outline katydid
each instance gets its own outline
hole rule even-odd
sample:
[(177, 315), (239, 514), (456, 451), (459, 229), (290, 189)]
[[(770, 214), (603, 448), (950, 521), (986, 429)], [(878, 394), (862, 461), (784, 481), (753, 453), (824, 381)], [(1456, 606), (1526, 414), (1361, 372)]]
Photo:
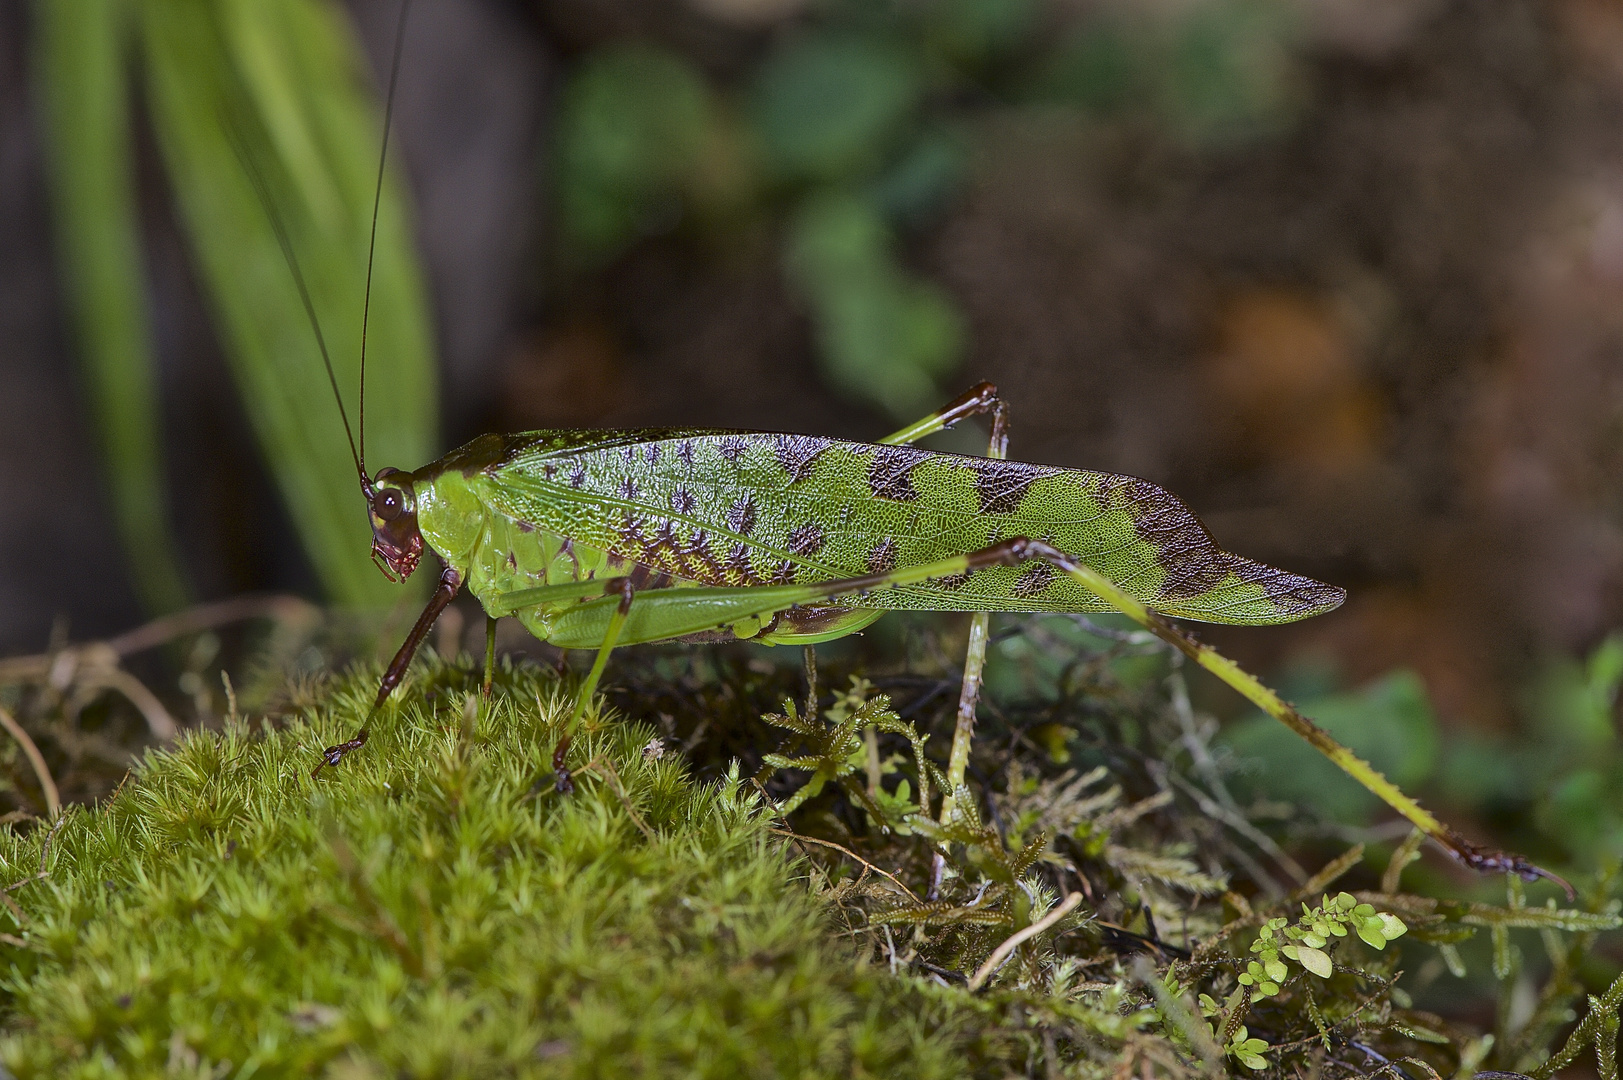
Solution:
[[(1182, 501), (1153, 483), (1121, 475), (925, 451), (905, 444), (975, 413), (992, 413), (996, 441), (1006, 432), (1006, 412), (992, 385), (982, 383), (930, 417), (873, 445), (798, 434), (713, 430), (547, 431), (481, 437), (413, 473), (384, 469), (366, 485), (377, 561), (394, 577), (405, 578), (430, 548), (443, 563), (436, 592), (382, 678), (376, 705), (387, 700), (440, 611), (466, 586), (487, 611), (486, 683), (496, 618), (514, 615), (535, 636), (560, 647), (598, 650), (574, 708), (573, 723), (594, 691), (610, 650), (622, 645), (669, 640), (815, 644), (862, 630), (888, 611), (1125, 612), (1287, 724), (1470, 866), (1546, 877), (1525, 860), (1468, 843), (1237, 666), (1166, 622), (1163, 615), (1214, 623), (1275, 624), (1324, 613), (1343, 602), (1343, 589), (1224, 552)], [(333, 765), (366, 741), (366, 731), (324, 752), (323, 764)], [(554, 756), (560, 783), (567, 784), (567, 733)]]
[[(1345, 590), (1223, 551), (1183, 501), (1153, 483), (1134, 477), (1007, 460), (1008, 413), (992, 384), (983, 382), (932, 415), (872, 444), (800, 434), (711, 429), (551, 430), (481, 437), (412, 473), (386, 468), (371, 477), (364, 464), (365, 318), (363, 314), (361, 442), (350, 446), (373, 528), (373, 558), (391, 579), (406, 579), (429, 550), (442, 562), (435, 592), (382, 677), (374, 712), (399, 684), (436, 617), (466, 587), (486, 611), (485, 686), (490, 686), (497, 618), (514, 616), (536, 637), (566, 649), (597, 650), (553, 756), (557, 787), (567, 791), (570, 731), (592, 697), (612, 649), (640, 642), (741, 640), (807, 646), (853, 633), (897, 609), (975, 613), (949, 778), (961, 782), (991, 612), (1124, 612), (1302, 736), (1470, 868), (1560, 880), (1519, 856), (1479, 846), (1463, 838), (1238, 666), (1167, 622), (1165, 616), (1215, 623), (1276, 624), (1322, 614), (1342, 604)], [(976, 414), (990, 417), (991, 443), (986, 458), (931, 452), (909, 444)], [(380, 192), (405, 24), (404, 5), (396, 37), (378, 177)], [(317, 772), (365, 745), (366, 728), (323, 752)], [(349, 424), (324, 345), (320, 347), (346, 431)], [(283, 243), (290, 269), (305, 291), (292, 250)], [(306, 293), (306, 308), (319, 344), (322, 337)]]

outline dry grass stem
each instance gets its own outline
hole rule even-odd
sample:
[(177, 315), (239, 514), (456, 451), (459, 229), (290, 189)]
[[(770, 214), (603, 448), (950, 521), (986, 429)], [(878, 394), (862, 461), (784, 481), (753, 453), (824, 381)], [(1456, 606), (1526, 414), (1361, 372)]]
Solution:
[(1043, 918), (1011, 936), (998, 946), (971, 978), (968, 985), (969, 991), (976, 991), (992, 975), (1018, 946), (1056, 924), (1079, 905), (1083, 898), (1082, 893), (1072, 892)]
[(61, 801), (56, 784), (37, 746), (29, 735), (16, 721), (6, 709), (0, 706), (0, 724), (20, 745), (40, 784), (46, 804), (48, 817), (56, 819), (61, 811)]

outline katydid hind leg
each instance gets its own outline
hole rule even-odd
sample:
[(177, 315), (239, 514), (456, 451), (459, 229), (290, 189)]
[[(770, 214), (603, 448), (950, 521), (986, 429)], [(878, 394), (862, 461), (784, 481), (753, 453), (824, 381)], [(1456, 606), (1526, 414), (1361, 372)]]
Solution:
[(367, 740), (370, 720), (402, 679), (418, 649), (439, 616), (452, 601), (462, 585), (463, 575), (453, 566), (445, 565), (433, 595), (384, 673), (377, 696), (368, 714), (367, 721), (352, 738), (323, 750), (320, 762), (312, 772), (313, 778), (325, 767), (338, 765), (347, 754), (364, 746)]
[[(1033, 561), (1045, 562), (1065, 573), (1208, 670), (1315, 747), (1350, 776), (1426, 833), (1430, 838), (1461, 864), (1480, 872), (1507, 872), (1529, 880), (1545, 877), (1573, 895), (1569, 884), (1519, 855), (1478, 845), (1464, 838), (1256, 679), (1211, 647), (1198, 642), (1085, 563), (1043, 541), (1017, 535), (968, 553), (917, 566), (898, 568), (887, 573), (822, 583), (814, 587), (822, 594), (807, 602), (825, 601), (973, 571), (990, 566), (1016, 566)], [(702, 590), (678, 590), (692, 594)]]
[(1206, 644), (1200, 643), (1081, 561), (1041, 541), (1017, 537), (994, 546), (1012, 546), (1014, 561), (1040, 560), (1068, 574), (1116, 608), (1228, 684), (1232, 688), (1301, 737), (1360, 784), (1415, 825), (1460, 864), (1480, 873), (1511, 873), (1528, 881), (1544, 878), (1562, 887), (1570, 898), (1576, 894), (1568, 882), (1517, 854), (1476, 844), (1460, 835), (1323, 729), (1286, 702), (1254, 676)]

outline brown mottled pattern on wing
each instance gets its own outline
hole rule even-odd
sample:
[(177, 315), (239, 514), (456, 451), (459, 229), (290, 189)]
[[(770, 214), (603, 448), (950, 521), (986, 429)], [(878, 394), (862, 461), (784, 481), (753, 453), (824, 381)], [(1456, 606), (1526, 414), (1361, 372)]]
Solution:
[(913, 502), (919, 498), (919, 493), (912, 485), (909, 478), (912, 469), (928, 456), (928, 452), (909, 447), (893, 446), (877, 446), (872, 452), (872, 464), (869, 471), (869, 485), (873, 495), (879, 498), (897, 502)]

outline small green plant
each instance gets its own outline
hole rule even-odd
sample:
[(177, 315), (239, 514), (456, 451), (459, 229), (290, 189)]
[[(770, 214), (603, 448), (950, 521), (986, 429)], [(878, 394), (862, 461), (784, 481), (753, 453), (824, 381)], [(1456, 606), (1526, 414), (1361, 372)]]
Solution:
[(1283, 960), (1293, 961), (1309, 972), (1323, 979), (1329, 978), (1333, 969), (1331, 958), (1324, 950), (1333, 938), (1345, 938), (1350, 931), (1374, 948), (1383, 950), (1388, 942), (1406, 933), (1408, 927), (1394, 915), (1378, 911), (1369, 903), (1360, 903), (1352, 894), (1341, 892), (1333, 900), (1326, 895), (1320, 907), (1309, 909), (1304, 903), (1302, 918), (1293, 923), (1282, 917), (1272, 919), (1263, 925), (1249, 950), (1257, 956), (1238, 979), (1242, 986), (1251, 987), (1254, 997), (1269, 997), (1279, 993), (1290, 972)]
[[(1266, 1040), (1251, 1035), (1246, 1025), (1237, 1022), (1254, 1001), (1278, 996), (1289, 982), (1304, 972), (1323, 980), (1331, 978), (1335, 965), (1326, 949), (1350, 932), (1377, 950), (1408, 931), (1402, 920), (1344, 892), (1331, 899), (1327, 894), (1317, 909), (1302, 905), (1302, 916), (1294, 921), (1281, 916), (1267, 920), (1248, 949), (1255, 956), (1236, 977), (1237, 987), (1223, 1006), (1207, 993), (1198, 997), (1202, 1015), (1210, 1021), (1209, 1030), (1226, 1055), (1255, 1071), (1269, 1067), (1268, 1055), (1273, 1049)], [(1286, 961), (1299, 965), (1301, 972), (1293, 971)]]
[[(899, 720), (886, 695), (870, 695), (871, 683), (853, 676), (849, 690), (837, 696), (824, 721), (815, 716), (800, 716), (794, 701), (785, 698), (783, 713), (763, 714), (763, 721), (795, 733), (808, 745), (797, 755), (767, 754), (762, 759), (767, 768), (810, 771), (811, 777), (778, 807), (785, 816), (822, 791), (826, 783), (837, 782), (864, 806), (877, 826), (907, 833), (921, 804), (928, 807), (931, 767), (923, 752), (928, 736), (921, 735), (913, 725)], [(885, 789), (883, 780), (896, 775), (901, 759), (895, 755), (880, 761), (876, 736), (881, 732), (906, 736), (913, 749), (920, 801), (912, 801), (909, 780), (901, 777), (892, 792)], [(867, 785), (854, 781), (859, 770), (865, 774)]]

